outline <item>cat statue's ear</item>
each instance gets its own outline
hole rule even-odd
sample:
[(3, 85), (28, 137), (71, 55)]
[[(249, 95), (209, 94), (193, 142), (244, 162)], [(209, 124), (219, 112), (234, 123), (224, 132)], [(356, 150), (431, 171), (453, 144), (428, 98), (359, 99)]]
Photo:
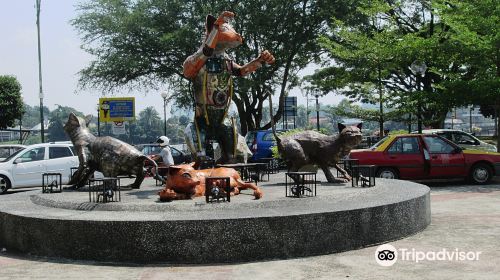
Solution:
[(69, 122), (76, 124), (79, 124), (79, 121), (77, 116), (72, 112), (69, 114), (68, 121)]
[(340, 123), (338, 123), (338, 127), (339, 133), (341, 133), (343, 129), (347, 128), (346, 127), (344, 124)]
[(361, 130), (362, 128), (362, 123), (360, 123), (356, 126)]
[(87, 127), (88, 127), (93, 117), (90, 113), (89, 115), (85, 116), (85, 122)]
[(208, 16), (207, 14), (205, 26), (207, 35), (210, 33), (213, 28), (215, 21), (217, 20), (213, 15), (209, 14)]

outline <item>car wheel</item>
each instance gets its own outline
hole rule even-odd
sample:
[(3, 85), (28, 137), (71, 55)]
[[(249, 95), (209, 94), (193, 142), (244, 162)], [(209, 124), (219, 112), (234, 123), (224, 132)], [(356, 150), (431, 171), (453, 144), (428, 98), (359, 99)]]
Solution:
[(2, 175), (0, 175), (0, 194), (3, 194), (7, 192), (7, 191), (11, 186), (11, 184), (9, 180), (6, 176)]
[(377, 170), (377, 177), (387, 179), (398, 179), (399, 177), (397, 171), (393, 168), (382, 167)]
[(491, 167), (484, 163), (479, 163), (474, 165), (471, 169), (469, 176), (470, 181), (475, 184), (486, 184), (492, 179), (493, 173)]

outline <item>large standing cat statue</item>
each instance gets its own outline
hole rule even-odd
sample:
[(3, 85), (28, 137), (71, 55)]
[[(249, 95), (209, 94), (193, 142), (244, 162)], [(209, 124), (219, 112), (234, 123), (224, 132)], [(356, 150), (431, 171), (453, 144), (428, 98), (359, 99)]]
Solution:
[[(362, 139), (361, 129), (362, 125), (361, 123), (356, 126), (346, 126), (340, 123), (338, 124), (339, 134), (335, 136), (328, 136), (312, 130), (304, 131), (288, 136), (281, 137), (277, 135), (273, 125), (273, 132), (277, 141), (277, 145), (281, 156), (285, 161), (292, 172), (298, 171), (302, 166), (313, 164), (319, 166), (324, 173), (328, 182), (333, 183), (345, 182), (352, 179), (349, 175), (339, 164), (340, 160), (349, 154), (352, 148), (360, 143)], [(335, 178), (331, 172), (329, 167), (334, 167), (342, 174), (343, 178)]]
[(232, 76), (244, 76), (257, 70), (264, 64), (272, 64), (275, 60), (274, 56), (267, 50), (262, 51), (258, 58), (242, 66), (237, 64), (225, 51), (229, 49), (237, 47), (243, 43), (243, 37), (236, 32), (228, 22), (235, 14), (231, 12), (225, 11), (217, 18), (211, 15), (206, 16), (206, 37), (201, 47), (193, 54), (186, 59), (183, 65), (184, 76), (193, 82), (195, 110), (194, 124), (190, 124), (186, 130), (186, 135), (194, 136), (185, 138), (192, 139), (194, 143), (188, 143), (192, 154), (196, 160), (211, 150), (210, 141), (216, 140), (222, 149), (221, 162), (235, 161), (238, 136), (234, 122), (230, 125), (224, 124), (229, 107), (231, 103), (233, 92), (233, 81)]
[[(69, 184), (78, 187), (85, 185), (89, 177), (96, 171), (102, 172), (105, 177), (115, 177), (121, 175), (135, 175), (137, 179), (129, 186), (133, 188), (139, 188), (144, 178), (144, 164), (145, 160), (151, 161), (153, 165), (157, 167), (157, 164), (152, 160), (132, 146), (124, 142), (109, 136), (103, 137), (96, 137), (88, 130), (87, 125), (90, 122), (91, 116), (85, 119), (78, 117), (72, 113), (70, 113), (68, 120), (64, 127), (65, 132), (67, 133), (75, 148), (79, 159), (79, 165), (78, 169), (72, 177)], [(158, 179), (163, 180), (159, 176)]]
[[(270, 114), (272, 125), (272, 129), (281, 158), (284, 160), (291, 172), (299, 171), (300, 168), (311, 164), (319, 166), (324, 173), (326, 178), (329, 183), (342, 183), (352, 180), (351, 176), (339, 165), (340, 160), (348, 155), (352, 149), (362, 141), (362, 132), (361, 134), (362, 122), (355, 126), (347, 126), (338, 122), (339, 135), (328, 136), (312, 130), (303, 131), (290, 135), (281, 137), (277, 135), (273, 119), (273, 110), (271, 109)], [(343, 178), (335, 178), (331, 172), (329, 167), (334, 167), (342, 174)], [(272, 103), (272, 99), (270, 96), (269, 101), (269, 107), (273, 108)]]

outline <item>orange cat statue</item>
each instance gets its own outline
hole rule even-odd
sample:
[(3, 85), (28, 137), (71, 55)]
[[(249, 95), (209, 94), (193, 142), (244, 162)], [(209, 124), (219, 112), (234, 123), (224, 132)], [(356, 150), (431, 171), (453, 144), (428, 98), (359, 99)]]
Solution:
[(263, 195), (261, 189), (252, 183), (247, 183), (241, 180), (239, 173), (235, 169), (229, 168), (219, 168), (196, 170), (193, 167), (194, 163), (190, 164), (185, 164), (170, 166), (166, 183), (166, 187), (158, 193), (160, 197), (160, 201), (167, 201), (184, 199), (188, 199), (205, 195), (205, 177), (230, 177), (231, 196), (239, 194), (240, 190), (251, 189), (253, 190), (255, 199), (260, 199)]

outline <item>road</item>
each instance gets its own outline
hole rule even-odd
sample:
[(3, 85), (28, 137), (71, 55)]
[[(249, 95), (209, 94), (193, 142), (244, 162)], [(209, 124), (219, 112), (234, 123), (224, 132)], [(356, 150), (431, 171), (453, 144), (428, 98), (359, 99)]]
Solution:
[[(497, 264), (500, 260), (500, 179), (496, 179), (492, 184), (485, 186), (468, 185), (462, 182), (444, 183), (427, 183), (431, 188), (432, 223), (426, 230), (410, 237), (389, 243), (401, 253), (395, 265), (387, 267), (380, 266), (375, 260), (375, 253), (377, 246), (335, 254), (314, 257), (249, 263), (209, 265), (177, 265), (163, 264), (145, 265), (89, 262), (60, 259), (51, 259), (22, 255), (0, 249), (0, 279), (181, 279), (185, 280), (190, 279), (499, 279), (500, 268)], [(422, 260), (417, 263), (412, 256), (425, 254), (432, 259), (432, 253), (436, 259), (440, 252), (445, 252), (440, 256), (455, 254), (477, 254), (479, 260)], [(410, 253), (406, 259), (402, 259), (404, 252)]]

